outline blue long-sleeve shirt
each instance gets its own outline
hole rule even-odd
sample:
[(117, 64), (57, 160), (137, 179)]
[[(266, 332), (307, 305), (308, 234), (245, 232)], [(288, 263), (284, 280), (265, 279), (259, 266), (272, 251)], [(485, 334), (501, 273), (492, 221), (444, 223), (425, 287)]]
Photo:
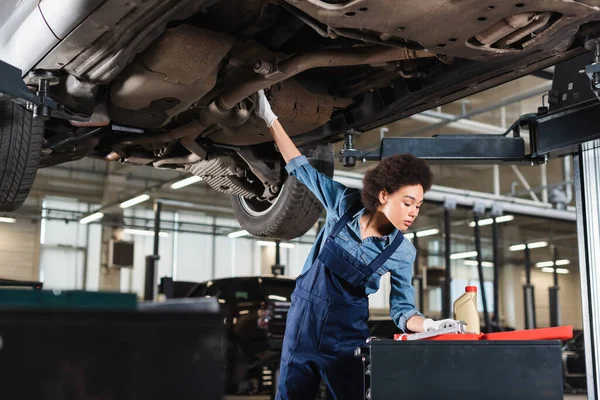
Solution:
[[(313, 193), (326, 209), (327, 217), (325, 227), (320, 231), (305, 263), (302, 273), (306, 272), (314, 263), (324, 243), (323, 239), (329, 236), (334, 225), (344, 214), (353, 203), (348, 199), (357, 199), (359, 194), (357, 189), (348, 188), (319, 172), (309, 164), (306, 156), (299, 156), (289, 161), (286, 167), (287, 172), (305, 185)], [(390, 271), (391, 276), (390, 313), (392, 319), (401, 330), (407, 332), (406, 323), (413, 315), (423, 315), (417, 311), (414, 302), (414, 288), (411, 283), (412, 277), (412, 270), (416, 255), (416, 250), (409, 240), (404, 240), (389, 259), (372, 275), (367, 284), (366, 291), (367, 296), (379, 290), (381, 276)], [(343, 246), (345, 250), (366, 264), (370, 264), (393, 240), (398, 233), (398, 229), (388, 236), (378, 237), (369, 237), (362, 241), (360, 229), (360, 219), (364, 212), (364, 207), (353, 218), (341, 232), (334, 238), (335, 242)]]

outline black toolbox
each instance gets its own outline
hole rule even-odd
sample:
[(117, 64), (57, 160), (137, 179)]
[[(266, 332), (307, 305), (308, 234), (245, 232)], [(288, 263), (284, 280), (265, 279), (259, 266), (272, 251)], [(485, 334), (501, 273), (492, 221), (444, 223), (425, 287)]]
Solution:
[(372, 400), (425, 399), (456, 400), (463, 399), (500, 400), (516, 399), (539, 400), (563, 400), (563, 387), (561, 353), (561, 344), (560, 340), (512, 341), (410, 341), (374, 340), (356, 351), (356, 355), (362, 358), (365, 381), (365, 399)]

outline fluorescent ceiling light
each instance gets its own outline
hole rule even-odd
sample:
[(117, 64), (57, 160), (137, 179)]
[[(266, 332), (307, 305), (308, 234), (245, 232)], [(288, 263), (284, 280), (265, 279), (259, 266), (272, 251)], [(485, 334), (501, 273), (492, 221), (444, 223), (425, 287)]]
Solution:
[(548, 245), (548, 243), (543, 241), (542, 242), (538, 242), (532, 243), (527, 244), (527, 247), (530, 249), (547, 247)]
[(15, 218), (5, 217), (0, 217), (0, 223), (15, 223), (16, 221), (16, 219)]
[[(497, 223), (501, 223), (508, 222), (514, 220), (514, 216), (510, 215), (506, 215), (504, 216), (496, 217), (496, 221)], [(493, 219), (492, 218), (489, 218), (485, 219), (479, 220), (478, 225), (481, 226), (491, 225), (493, 223)], [(470, 227), (474, 227), (476, 222), (472, 221), (469, 224)]]
[(452, 259), (461, 259), (473, 257), (477, 256), (477, 251), (470, 251), (468, 252), (459, 253), (451, 254), (450, 257)]
[[(474, 260), (465, 260), (464, 263), (465, 265), (472, 266), (478, 266), (478, 262)], [(486, 261), (482, 261), (482, 266), (485, 267), (493, 267), (493, 263), (491, 262)]]
[(121, 203), (120, 206), (122, 209), (128, 208), (146, 201), (150, 199), (150, 197), (148, 194), (145, 194), (141, 195)]
[(197, 176), (191, 176), (180, 181), (173, 183), (170, 187), (175, 190), (191, 185), (198, 182), (202, 180), (202, 178)]
[[(257, 241), (256, 244), (260, 246), (267, 247), (276, 247), (276, 242), (270, 241)], [(280, 243), (280, 247), (283, 248), (293, 248), (296, 246), (292, 243)]]
[[(570, 270), (562, 268), (557, 268), (556, 271), (559, 274), (568, 274)], [(555, 272), (554, 271), (554, 268), (545, 267), (541, 269), (542, 272), (551, 273)]]
[(439, 229), (428, 229), (430, 230), (425, 230), (417, 232), (416, 235), (418, 237), (423, 237), (428, 236), (435, 235), (439, 233)]
[(275, 300), (284, 301), (288, 301), (288, 298), (286, 297), (275, 295), (268, 295), (268, 299)]
[[(544, 262), (540, 262), (536, 263), (536, 267), (541, 267), (539, 268), (546, 267), (552, 267), (554, 266), (554, 262), (552, 261), (546, 261)], [(560, 260), (557, 260), (556, 265), (559, 266), (566, 265), (570, 264), (570, 260), (564, 259)]]
[(229, 233), (228, 236), (230, 238), (236, 238), (245, 236), (249, 235), (249, 232), (245, 230), (239, 230), (241, 231), (237, 231)]
[[(416, 236), (419, 237), (424, 237), (438, 234), (439, 233), (439, 229), (427, 229), (429, 230), (425, 230), (417, 232), (416, 231)], [(404, 239), (405, 238), (409, 240), (413, 240), (415, 236), (415, 233), (407, 233), (405, 234), (404, 235)]]
[(81, 219), (79, 222), (81, 223), (79, 224), (87, 224), (89, 223), (103, 218), (104, 214), (100, 212), (97, 212)]
[[(148, 230), (134, 229), (130, 229), (128, 228), (123, 230), (123, 233), (134, 235), (150, 236), (154, 236), (154, 231)], [(159, 232), (159, 236), (162, 237), (169, 237), (168, 233), (164, 232)]]
[(548, 246), (547, 242), (541, 241), (543, 242), (537, 242), (526, 244), (511, 245), (509, 248), (510, 251), (518, 251), (525, 250), (526, 247), (530, 249), (541, 248)]

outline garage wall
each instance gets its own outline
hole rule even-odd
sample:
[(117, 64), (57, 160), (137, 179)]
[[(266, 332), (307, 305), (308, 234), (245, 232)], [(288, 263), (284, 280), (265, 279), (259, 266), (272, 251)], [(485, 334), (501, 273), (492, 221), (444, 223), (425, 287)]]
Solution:
[[(524, 329), (524, 304), (522, 287), (526, 280), (523, 266), (508, 265), (501, 269), (501, 317), (507, 325), (520, 329)], [(576, 329), (582, 329), (582, 320), (580, 278), (576, 263), (569, 267), (570, 273), (559, 275), (559, 287), (560, 321), (561, 325), (571, 325)], [(553, 274), (541, 272), (538, 268), (532, 268), (531, 280), (535, 290), (536, 322), (538, 327), (546, 327), (550, 326), (549, 307), (549, 295), (548, 288), (553, 286)]]
[(39, 241), (40, 234), (39, 229), (39, 221), (17, 219), (15, 223), (11, 224), (7, 223), (0, 223), (0, 278), (22, 280), (37, 280), (39, 273), (38, 269), (40, 252)]

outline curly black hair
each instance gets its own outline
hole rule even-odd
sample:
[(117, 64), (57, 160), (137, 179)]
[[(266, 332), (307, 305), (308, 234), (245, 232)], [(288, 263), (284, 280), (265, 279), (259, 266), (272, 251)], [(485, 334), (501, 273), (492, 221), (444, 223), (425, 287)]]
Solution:
[(380, 192), (383, 190), (390, 194), (395, 192), (404, 186), (421, 185), (424, 191), (428, 191), (432, 187), (433, 176), (431, 171), (426, 162), (416, 157), (409, 154), (402, 154), (383, 159), (378, 165), (367, 172), (363, 179), (363, 189), (361, 195), (362, 202), (367, 212), (374, 212), (380, 204), (379, 197)]

